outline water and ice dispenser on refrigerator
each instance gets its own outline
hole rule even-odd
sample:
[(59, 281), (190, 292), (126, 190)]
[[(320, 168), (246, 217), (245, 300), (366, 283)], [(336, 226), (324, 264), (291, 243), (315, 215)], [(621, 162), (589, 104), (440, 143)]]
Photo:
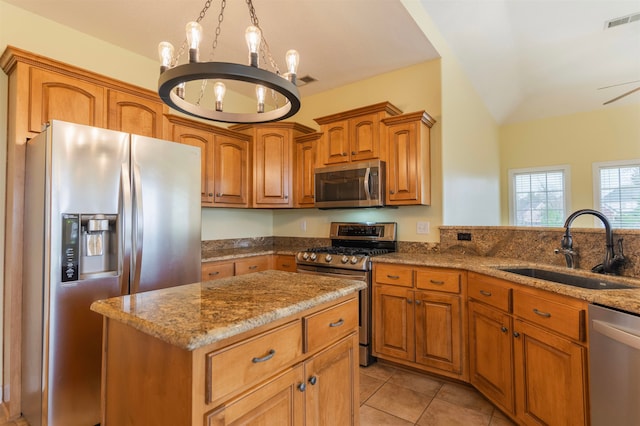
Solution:
[(117, 215), (101, 214), (82, 214), (68, 213), (62, 215), (62, 282), (76, 281), (80, 279), (89, 279), (118, 274)]

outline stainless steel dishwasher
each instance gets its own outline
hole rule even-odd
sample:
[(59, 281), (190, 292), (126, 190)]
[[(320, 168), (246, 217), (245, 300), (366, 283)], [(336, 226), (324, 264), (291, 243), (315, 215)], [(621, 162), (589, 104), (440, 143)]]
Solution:
[(592, 304), (589, 308), (590, 367), (590, 390), (591, 422), (592, 426), (611, 425), (621, 426), (628, 425), (640, 426), (640, 316)]

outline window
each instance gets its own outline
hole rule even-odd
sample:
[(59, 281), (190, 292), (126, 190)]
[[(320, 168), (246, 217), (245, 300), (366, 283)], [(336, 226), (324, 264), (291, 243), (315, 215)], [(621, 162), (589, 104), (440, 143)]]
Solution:
[(510, 223), (517, 226), (559, 227), (563, 226), (568, 208), (568, 198), (570, 191), (568, 187), (569, 177), (569, 166), (550, 167), (509, 170)]
[(616, 228), (640, 228), (640, 158), (639, 160), (598, 163), (593, 163), (594, 189), (594, 200), (595, 208), (603, 213), (609, 220), (612, 226)]

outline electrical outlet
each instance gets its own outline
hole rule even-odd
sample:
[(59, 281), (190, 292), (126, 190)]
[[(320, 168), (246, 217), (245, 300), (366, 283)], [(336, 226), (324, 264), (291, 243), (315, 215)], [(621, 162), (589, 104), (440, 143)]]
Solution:
[(429, 234), (430, 230), (430, 222), (426, 221), (418, 221), (417, 224), (417, 231), (416, 229), (417, 234)]
[(470, 241), (472, 240), (472, 236), (471, 233), (463, 233), (461, 232), (457, 234), (457, 239), (461, 241)]
[(301, 220), (300, 223), (300, 230), (304, 232), (306, 232), (307, 228), (307, 221), (305, 220)]

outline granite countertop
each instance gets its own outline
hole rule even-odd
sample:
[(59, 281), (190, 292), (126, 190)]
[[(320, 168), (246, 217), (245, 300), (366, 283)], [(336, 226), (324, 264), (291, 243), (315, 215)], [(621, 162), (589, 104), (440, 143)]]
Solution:
[[(520, 284), (545, 290), (622, 310), (640, 315), (640, 279), (614, 276), (606, 276), (582, 270), (572, 270), (513, 259), (477, 256), (464, 254), (416, 253), (393, 253), (372, 257), (372, 263), (388, 263), (461, 269), (480, 273)], [(499, 270), (498, 268), (512, 268), (515, 267), (532, 267), (590, 277), (601, 277), (607, 281), (617, 282), (637, 287), (636, 289), (591, 290), (524, 276)]]
[(284, 255), (294, 255), (299, 251), (304, 249), (299, 247), (298, 249), (290, 247), (286, 248), (284, 247), (262, 248), (250, 247), (248, 248), (231, 248), (225, 249), (207, 250), (202, 252), (202, 263), (208, 262), (232, 260), (248, 257), (263, 255), (279, 254)]
[(192, 350), (250, 330), (355, 292), (366, 287), (366, 282), (271, 270), (212, 281), (192, 284), (107, 299), (94, 302), (90, 309), (107, 317), (129, 325), (145, 333), (182, 348)]

